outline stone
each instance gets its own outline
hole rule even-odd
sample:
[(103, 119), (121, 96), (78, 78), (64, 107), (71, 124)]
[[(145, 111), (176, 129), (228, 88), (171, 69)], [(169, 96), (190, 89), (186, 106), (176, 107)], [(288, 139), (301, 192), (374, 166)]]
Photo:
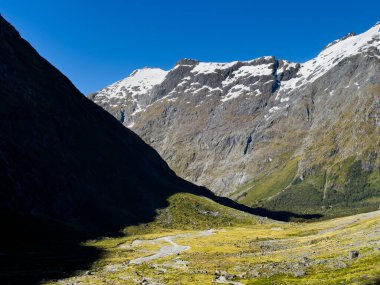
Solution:
[(355, 250), (351, 251), (350, 251), (348, 256), (350, 260), (351, 258), (351, 260), (354, 259), (355, 259), (359, 257), (359, 251)]
[(235, 279), (237, 276), (233, 274), (229, 274), (228, 272), (221, 270), (216, 270), (214, 274), (215, 278), (213, 279), (220, 281), (225, 280), (223, 281), (231, 280)]
[(306, 275), (306, 272), (304, 270), (298, 269), (294, 271), (293, 275), (296, 277), (301, 277)]

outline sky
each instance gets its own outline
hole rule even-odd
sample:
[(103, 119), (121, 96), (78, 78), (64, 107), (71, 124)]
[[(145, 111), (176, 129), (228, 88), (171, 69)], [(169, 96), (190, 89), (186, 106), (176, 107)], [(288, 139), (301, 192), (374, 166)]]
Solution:
[(298, 62), (303, 62), (317, 55), (323, 47), (332, 41), (353, 31), (359, 33), (368, 29), (380, 20), (380, 0), (340, 1), (329, 0), (305, 1), (204, 0), (183, 1), (179, 0), (64, 0), (0, 0), (0, 13), (36, 48), (38, 52), (71, 79), (78, 89), (87, 95), (127, 76), (135, 69), (145, 67), (159, 67), (166, 70), (172, 68), (180, 58), (191, 58), (203, 61), (226, 62), (237, 60), (248, 60), (267, 55)]

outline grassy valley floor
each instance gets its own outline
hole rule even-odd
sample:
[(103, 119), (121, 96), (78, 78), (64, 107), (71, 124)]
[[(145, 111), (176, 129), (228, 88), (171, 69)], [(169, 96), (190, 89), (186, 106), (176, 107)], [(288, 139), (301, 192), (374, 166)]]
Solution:
[[(279, 222), (264, 218), (251, 217), (242, 213), (242, 224), (237, 223), (239, 212), (223, 207), (216, 211), (202, 210), (211, 208), (214, 204), (202, 198), (194, 198), (190, 208), (177, 202), (185, 198), (180, 196), (171, 201), (174, 208), (169, 207), (166, 213), (159, 214), (157, 220), (150, 224), (127, 228), (124, 237), (87, 241), (85, 245), (103, 250), (102, 258), (95, 262), (90, 270), (77, 272), (75, 276), (66, 279), (45, 282), (44, 284), (210, 284), (218, 283), (226, 284), (380, 284), (380, 211), (373, 212), (331, 220), (308, 223), (289, 223)], [(187, 222), (187, 230), (175, 230), (181, 226), (172, 224), (172, 228), (163, 225), (163, 219), (169, 219), (176, 220), (176, 209), (189, 215), (189, 209), (194, 209), (194, 201), (198, 201), (196, 211), (210, 216), (217, 226), (212, 229), (203, 223), (197, 225)], [(233, 216), (230, 227), (223, 219), (228, 215)]]

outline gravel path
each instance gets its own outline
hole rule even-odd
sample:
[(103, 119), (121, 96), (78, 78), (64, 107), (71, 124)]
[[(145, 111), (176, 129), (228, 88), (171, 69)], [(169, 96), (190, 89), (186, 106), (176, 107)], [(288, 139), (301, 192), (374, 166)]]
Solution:
[(157, 252), (152, 255), (147, 256), (134, 259), (129, 262), (129, 264), (140, 264), (161, 258), (172, 255), (175, 255), (179, 253), (190, 249), (190, 246), (184, 245), (180, 245), (173, 241), (182, 238), (197, 237), (208, 236), (214, 233), (214, 230), (210, 229), (211, 230), (202, 231), (195, 233), (177, 234), (179, 235), (166, 236), (155, 239), (149, 240), (137, 240), (133, 241), (131, 245), (132, 247), (136, 246), (140, 246), (146, 244), (152, 245), (153, 244), (168, 243), (169, 245), (162, 246)]

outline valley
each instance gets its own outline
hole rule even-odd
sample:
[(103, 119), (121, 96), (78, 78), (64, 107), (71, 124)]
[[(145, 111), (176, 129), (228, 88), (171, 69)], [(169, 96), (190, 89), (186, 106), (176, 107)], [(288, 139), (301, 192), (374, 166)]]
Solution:
[[(181, 226), (167, 225), (162, 224), (164, 218), (161, 214), (153, 224), (141, 225), (136, 228), (125, 229), (125, 236), (118, 238), (106, 238), (86, 242), (85, 246), (98, 248), (104, 251), (101, 258), (92, 265), (87, 271), (77, 272), (74, 277), (42, 284), (189, 284), (345, 284), (379, 284), (380, 276), (380, 211), (373, 212), (321, 222), (303, 223), (286, 223), (263, 218), (251, 218), (242, 223), (229, 226), (217, 226), (209, 230), (203, 225), (196, 225), (196, 219), (192, 221), (194, 229), (183, 230), (187, 223)], [(176, 215), (170, 211), (164, 215)], [(226, 210), (219, 208), (220, 214)], [(235, 211), (235, 215), (245, 215)]]
[(198, 284), (263, 285), (303, 284), (310, 285), (380, 285), (380, 22), (358, 36), (352, 33), (326, 46), (315, 58), (303, 63), (296, 63), (270, 56), (227, 63), (204, 62), (183, 58), (168, 72), (158, 68), (145, 68), (134, 71), (131, 75), (87, 97), (82, 94), (67, 77), (41, 56), (6, 19), (0, 17), (0, 284), (87, 285), (97, 284), (166, 285)]

